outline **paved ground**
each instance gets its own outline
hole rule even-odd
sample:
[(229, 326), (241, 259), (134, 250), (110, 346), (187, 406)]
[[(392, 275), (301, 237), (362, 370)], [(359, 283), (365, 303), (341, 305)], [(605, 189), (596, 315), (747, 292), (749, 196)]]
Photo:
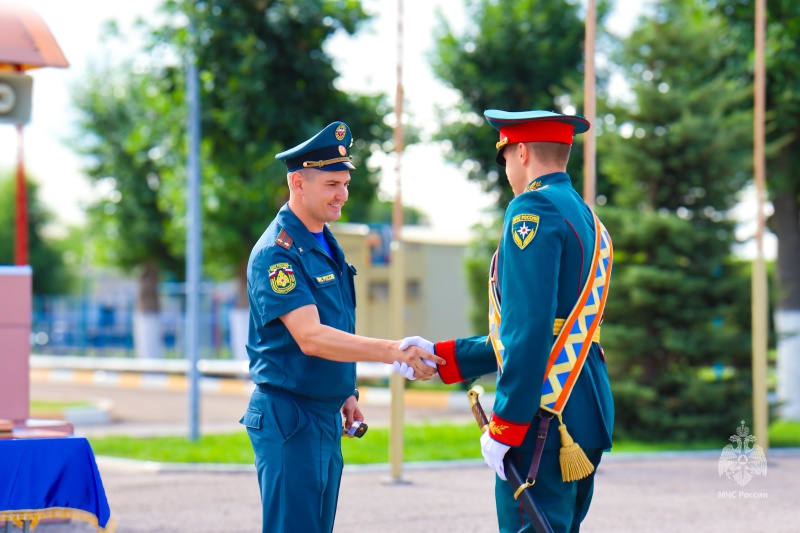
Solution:
[[(774, 532), (797, 532), (800, 528), (800, 513), (798, 506), (800, 455), (771, 458), (767, 477), (756, 478), (743, 488), (717, 474), (717, 454), (641, 459), (608, 459), (600, 466), (594, 503), (582, 530), (588, 532), (666, 532), (677, 531), (743, 533)], [(492, 496), (493, 476), (488, 468), (478, 465), (463, 465), (444, 468), (406, 469), (405, 475), (412, 483), (405, 485), (385, 485), (386, 470), (347, 470), (344, 475), (335, 531), (369, 533), (459, 532), (486, 533), (496, 531)], [(132, 471), (116, 466), (100, 465), (112, 512), (118, 522), (118, 533), (250, 533), (259, 531), (260, 517), (257, 484), (253, 473), (152, 472)], [(90, 532), (93, 528), (81, 523), (40, 525), (41, 533), (67, 533)]]
[[(719, 452), (663, 455), (625, 456), (607, 455), (598, 472), (594, 503), (582, 530), (589, 532), (658, 532), (677, 531), (743, 533), (800, 531), (800, 450), (770, 454), (767, 477), (756, 477), (743, 488), (718, 474)], [(496, 532), (493, 503), (493, 474), (486, 466), (470, 462), (457, 464), (407, 465), (404, 474), (411, 484), (385, 484), (388, 468), (348, 468), (344, 475), (335, 531), (367, 533), (420, 532)], [(254, 472), (154, 471), (100, 460), (100, 470), (119, 533), (250, 533), (259, 531), (260, 513), (257, 483)], [(105, 432), (137, 428), (144, 434), (179, 429), (185, 418), (184, 395), (140, 393), (129, 396), (120, 390), (97, 391), (59, 389), (53, 384), (33, 384), (33, 397), (92, 393), (113, 402), (116, 417), (123, 419), (109, 428), (77, 428), (77, 433)], [(237, 429), (231, 418), (240, 416), (247, 397), (203, 397), (205, 426)], [(44, 533), (80, 533), (94, 530), (81, 522), (43, 525), (36, 529)], [(440, 419), (464, 414), (415, 410), (407, 417)], [(376, 424), (386, 420), (386, 409), (365, 407)]]

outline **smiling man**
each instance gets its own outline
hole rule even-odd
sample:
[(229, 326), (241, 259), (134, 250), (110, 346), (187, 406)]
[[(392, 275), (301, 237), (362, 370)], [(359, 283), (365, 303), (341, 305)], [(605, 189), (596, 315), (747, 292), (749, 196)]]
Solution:
[(355, 268), (348, 263), (327, 223), (338, 220), (347, 201), (352, 165), (348, 151), (353, 137), (346, 123), (335, 121), (306, 142), (275, 156), (287, 164), (290, 198), (253, 248), (247, 270), (250, 322), (247, 349), (250, 360), (250, 373), (256, 387), (241, 423), (246, 426), (255, 454), (263, 511), (262, 532), (329, 533), (333, 528), (343, 464), (341, 449), (341, 433), (364, 419), (357, 402), (355, 361), (401, 362), (414, 369), (417, 378), (428, 379), (436, 370), (422, 361), (423, 355), (441, 365), (446, 361), (417, 349), (400, 351), (400, 342), (355, 336)]

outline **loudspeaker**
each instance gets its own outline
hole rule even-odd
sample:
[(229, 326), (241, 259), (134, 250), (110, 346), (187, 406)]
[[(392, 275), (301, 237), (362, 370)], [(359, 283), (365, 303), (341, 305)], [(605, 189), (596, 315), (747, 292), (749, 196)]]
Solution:
[(32, 87), (33, 81), (32, 77), (24, 75), (0, 72), (0, 123), (24, 124), (30, 121), (32, 102)]

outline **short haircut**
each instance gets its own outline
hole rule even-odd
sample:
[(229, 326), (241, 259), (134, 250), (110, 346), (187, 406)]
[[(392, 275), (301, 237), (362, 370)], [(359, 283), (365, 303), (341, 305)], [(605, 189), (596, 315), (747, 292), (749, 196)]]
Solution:
[(301, 174), (305, 180), (309, 181), (313, 181), (316, 176), (321, 172), (323, 172), (318, 169), (314, 168), (303, 168), (295, 171), (287, 172), (287, 182), (291, 191), (292, 189), (292, 183), (291, 178), (292, 174), (297, 173)]
[(538, 162), (544, 165), (556, 165), (566, 168), (569, 158), (571, 150), (571, 145), (553, 142), (530, 142), (525, 143)]

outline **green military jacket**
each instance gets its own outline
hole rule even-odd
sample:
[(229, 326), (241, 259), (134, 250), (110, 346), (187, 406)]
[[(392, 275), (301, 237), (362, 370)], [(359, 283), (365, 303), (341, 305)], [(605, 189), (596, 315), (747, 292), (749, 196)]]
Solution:
[[(504, 228), (499, 247), (497, 272), (502, 309), (500, 339), (504, 346), (502, 373), (498, 373), (497, 388), (492, 417), (494, 439), (510, 446), (519, 446), (524, 450), (533, 449), (536, 438), (536, 429), (529, 431), (539, 408), (546, 366), (555, 338), (553, 331), (555, 318), (566, 319), (575, 305), (588, 277), (594, 251), (595, 231), (592, 211), (574, 189), (567, 173), (553, 173), (538, 178), (510, 203), (504, 216)], [(563, 420), (575, 441), (585, 449), (611, 447), (614, 408), (603, 350), (598, 342), (593, 344), (563, 413)], [(497, 361), (491, 344), (485, 335), (440, 342), (435, 345), (436, 354), (447, 360), (447, 365), (440, 366), (440, 375), (445, 383), (456, 383), (497, 371)], [(560, 446), (554, 418), (544, 449), (555, 449)]]

